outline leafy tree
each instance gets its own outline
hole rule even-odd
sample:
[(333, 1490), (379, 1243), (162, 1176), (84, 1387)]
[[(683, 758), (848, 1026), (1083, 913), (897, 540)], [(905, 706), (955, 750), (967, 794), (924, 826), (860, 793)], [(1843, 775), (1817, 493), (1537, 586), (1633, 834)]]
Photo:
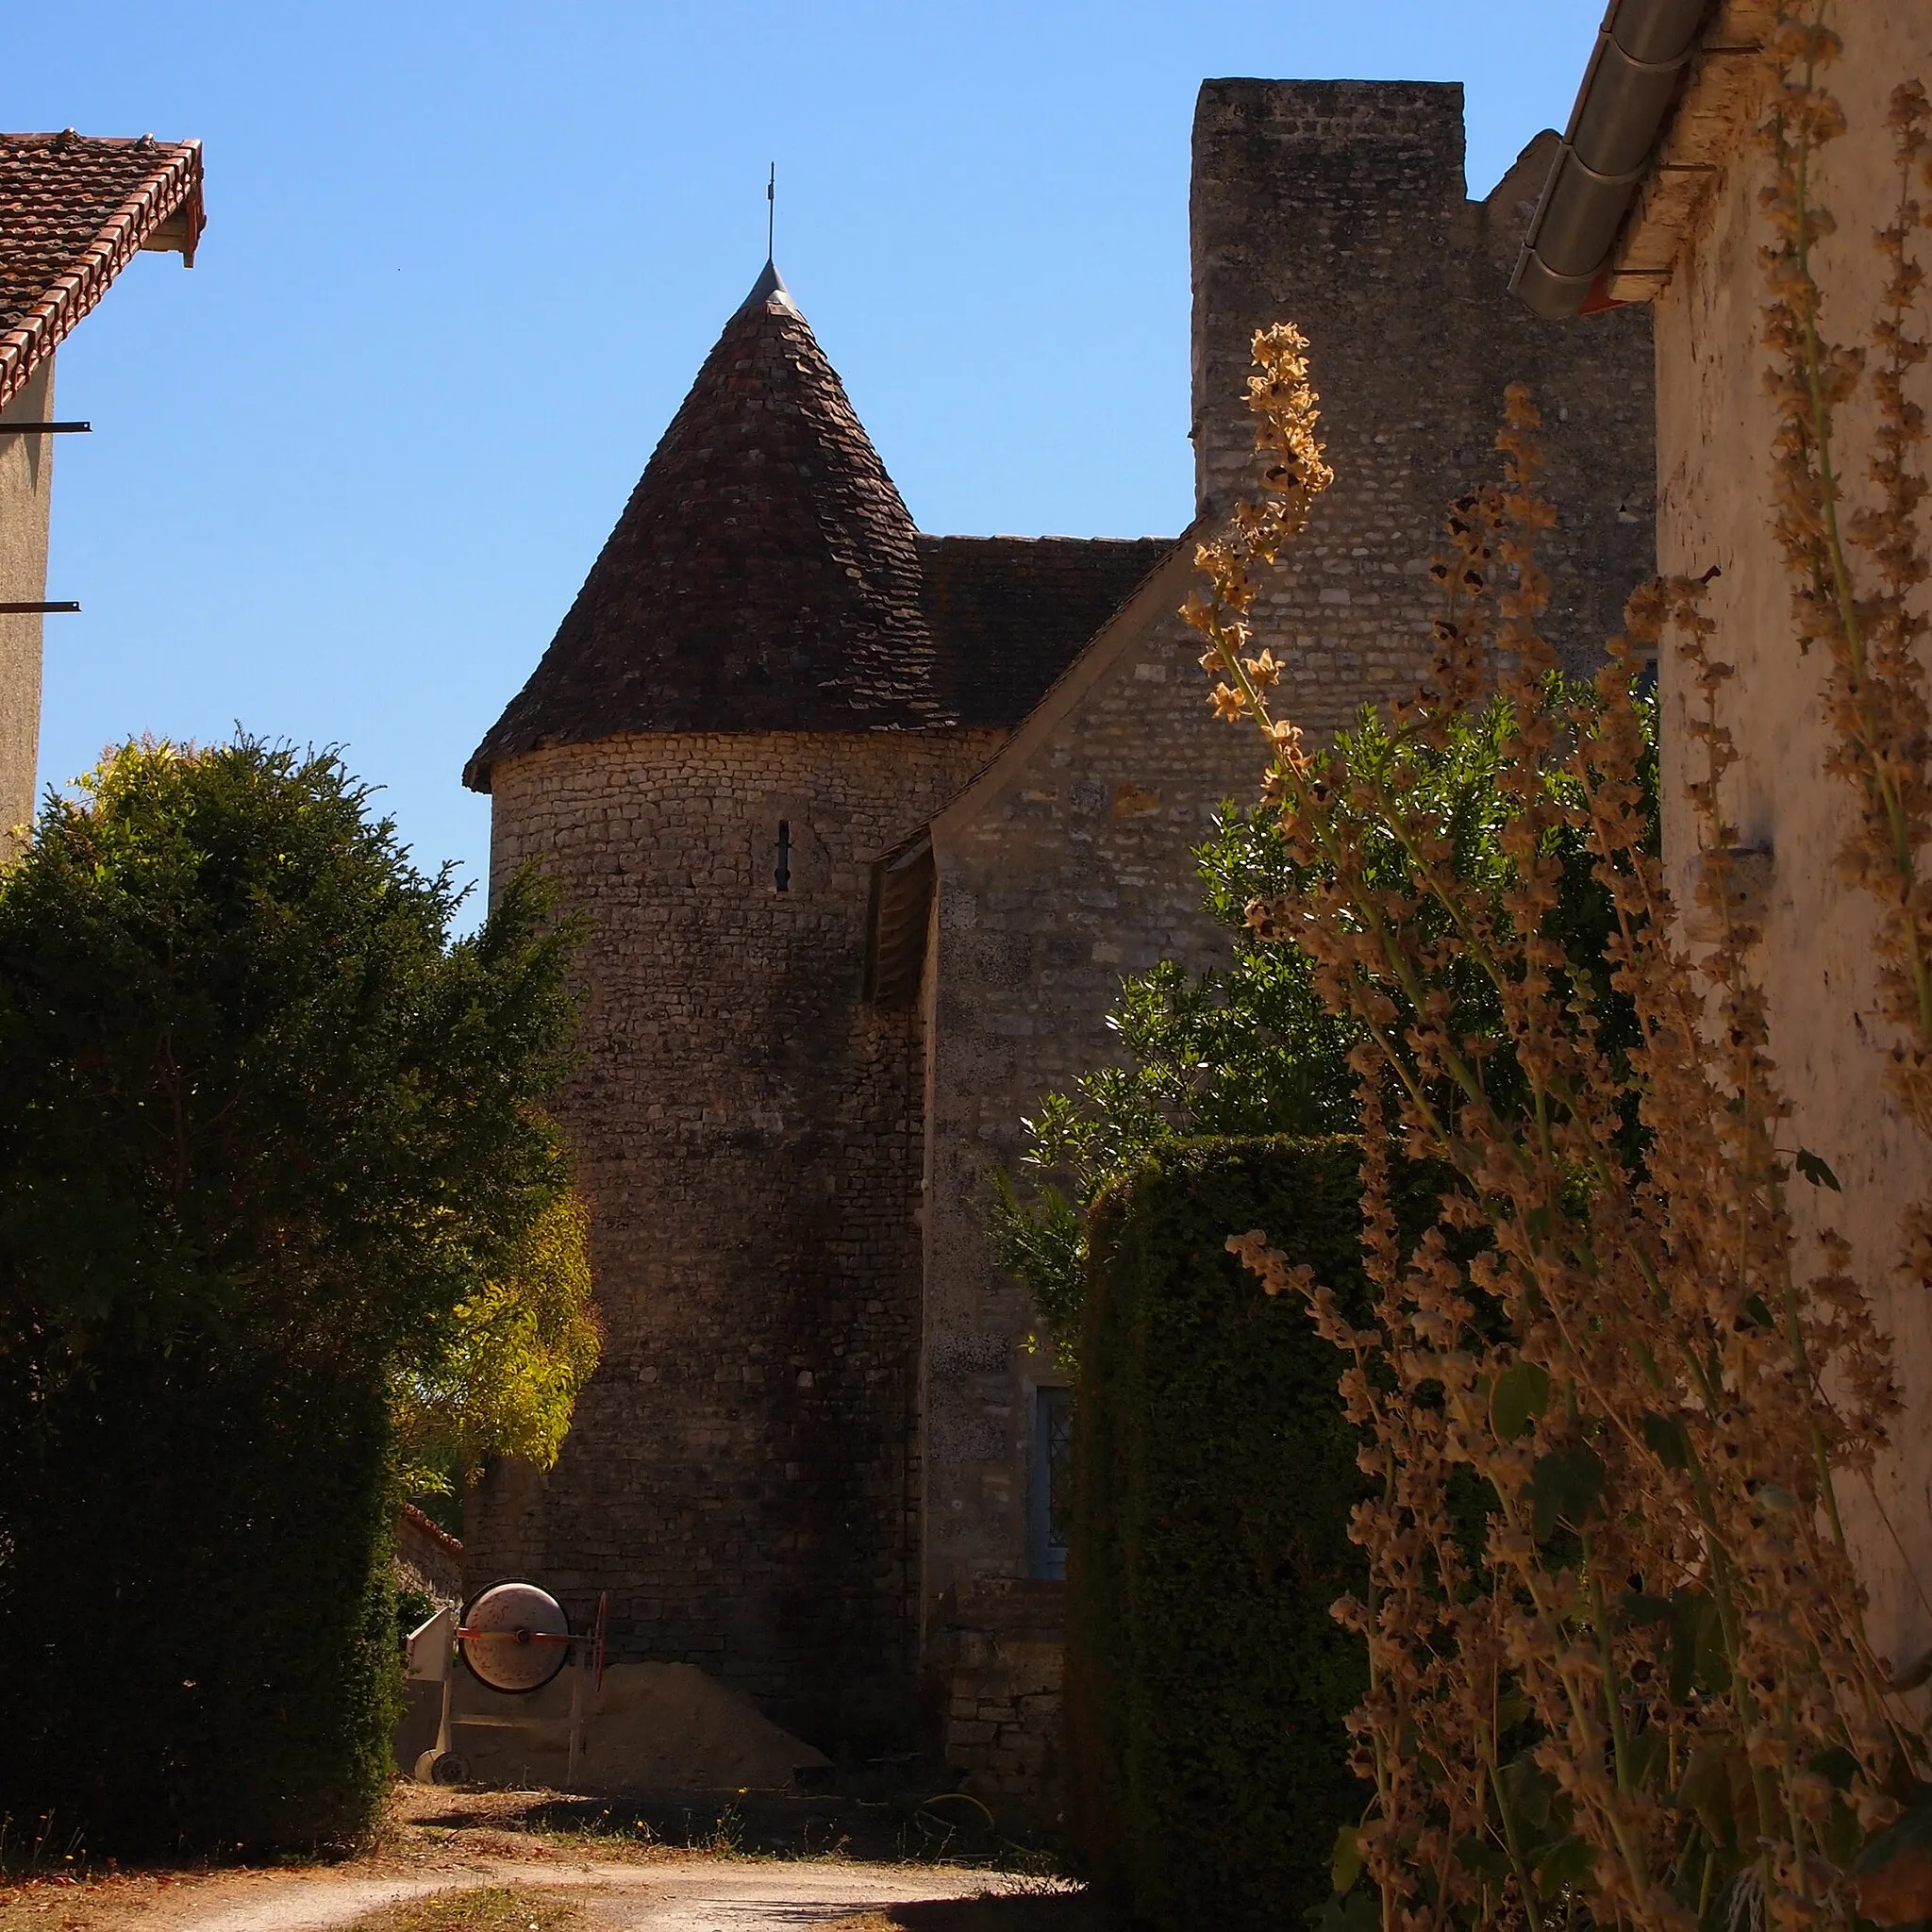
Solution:
[(408, 1362), (395, 1376), (391, 1396), (404, 1486), (426, 1497), (458, 1495), (491, 1456), (513, 1456), (546, 1468), (554, 1463), (572, 1419), (575, 1399), (598, 1359), (601, 1331), (591, 1301), (587, 1214), (580, 1198), (570, 1194), (544, 1210), (525, 1232), (508, 1273), (457, 1307), (454, 1338), (434, 1365)]
[[(564, 1148), (538, 1105), (563, 1073), (572, 1015), (562, 978), (569, 943), (533, 879), (514, 880), (475, 936), (451, 941), (460, 893), (448, 872), (421, 874), (340, 759), (243, 739), (202, 751), (144, 741), (110, 754), (73, 797), (48, 799), (25, 856), (0, 878), (0, 1649), (34, 1663), (0, 1687), (0, 1811), (62, 1811), (103, 1842), (311, 1843), (365, 1829), (383, 1790), (392, 1676), (385, 1539), (394, 1493), (387, 1400), (399, 1376), (433, 1380), (476, 1345), (475, 1311), (494, 1305), (493, 1332), (516, 1326), (500, 1307), (571, 1220)], [(538, 1404), (554, 1433), (567, 1380), (552, 1374)]]
[[(1126, 979), (1109, 1022), (1123, 1057), (1045, 1099), (1026, 1127), (1024, 1164), (1036, 1180), (1025, 1199), (1008, 1174), (995, 1171), (990, 1225), (996, 1260), (1027, 1286), (1069, 1366), (1080, 1333), (1085, 1276), (1086, 1210), (1105, 1187), (1164, 1141), (1195, 1137), (1318, 1136), (1357, 1131), (1357, 1078), (1349, 1056), (1362, 1037), (1356, 1022), (1331, 1013), (1316, 990), (1311, 956), (1252, 924), (1250, 908), (1307, 896), (1317, 874), (1290, 857), (1275, 811), (1224, 807), (1198, 856), (1207, 908), (1232, 935), (1232, 957), (1226, 968), (1195, 976), (1172, 960)], [(1371, 796), (1392, 788), (1405, 811), (1446, 841), (1457, 874), (1499, 902), (1512, 870), (1502, 841), (1512, 808), (1499, 778), (1511, 750), (1510, 714), (1500, 701), (1456, 719), (1441, 751), (1404, 743), (1399, 762), (1388, 726), (1371, 711), (1337, 741), (1338, 788)], [(1555, 834), (1546, 856), (1559, 870), (1557, 929), (1569, 958), (1602, 961), (1610, 914), (1580, 837)], [(1393, 888), (1409, 877), (1413, 858), (1389, 831), (1390, 817), (1363, 810), (1352, 819), (1372, 886)], [(1472, 971), (1453, 990), (1470, 1034), (1493, 1033), (1494, 990)], [(1518, 1079), (1507, 1049), (1494, 1055), (1488, 1072), (1500, 1096)], [(1545, 782), (1559, 791), (1572, 781), (1552, 770)]]

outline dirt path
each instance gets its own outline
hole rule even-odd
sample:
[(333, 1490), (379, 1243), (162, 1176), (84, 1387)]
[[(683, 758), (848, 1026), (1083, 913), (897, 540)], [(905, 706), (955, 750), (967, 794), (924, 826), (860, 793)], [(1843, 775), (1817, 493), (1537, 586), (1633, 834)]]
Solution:
[[(997, 1857), (939, 1863), (951, 1824), (928, 1815), (915, 1832), (875, 1805), (854, 1811), (802, 1801), (760, 1814), (743, 1799), (718, 1811), (671, 1805), (651, 1817), (610, 1813), (550, 1793), (426, 1793), (404, 1787), (390, 1827), (373, 1851), (351, 1861), (262, 1869), (96, 1871), (82, 1878), (47, 1877), (0, 1888), (0, 1932), (331, 1932), (375, 1918), (367, 1932), (463, 1932), (489, 1888), (496, 1903), (478, 1922), (491, 1932), (520, 1932), (557, 1921), (556, 1932), (794, 1932), (816, 1925), (864, 1932), (1080, 1932), (1091, 1924), (1084, 1900), (1063, 1888), (997, 1869)], [(511, 1895), (530, 1903), (528, 1915), (507, 1910)]]
[(398, 1901), (484, 1886), (516, 1886), (550, 1891), (583, 1889), (587, 1920), (612, 1932), (788, 1932), (788, 1928), (832, 1924), (866, 1910), (968, 1899), (999, 1886), (985, 1874), (932, 1867), (699, 1857), (638, 1864), (591, 1864), (575, 1868), (495, 1862), (447, 1874), (357, 1878), (262, 1874), (209, 1882), (175, 1907), (144, 1919), (151, 1932), (328, 1932)]

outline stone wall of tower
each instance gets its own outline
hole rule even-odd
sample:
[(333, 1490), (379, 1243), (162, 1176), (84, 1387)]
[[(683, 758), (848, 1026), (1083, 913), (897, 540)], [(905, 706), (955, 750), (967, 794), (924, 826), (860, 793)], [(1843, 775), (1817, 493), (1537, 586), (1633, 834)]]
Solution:
[[(820, 1744), (904, 1735), (912, 1724), (915, 1661), (921, 1046), (917, 1015), (860, 1004), (870, 860), (935, 811), (991, 751), (997, 733), (641, 735), (536, 752), (500, 763), (493, 773), (492, 878), (536, 859), (589, 924), (579, 961), (584, 1062), (558, 1105), (591, 1207), (593, 1272), (607, 1344), (555, 1471), (496, 1467), (472, 1496), (465, 1525), (466, 1582), (472, 1589), (513, 1571), (536, 1576), (580, 1614), (608, 1588), (615, 1657), (693, 1662), (755, 1698), (777, 1720)], [(774, 884), (781, 820), (789, 844), (787, 891)]]

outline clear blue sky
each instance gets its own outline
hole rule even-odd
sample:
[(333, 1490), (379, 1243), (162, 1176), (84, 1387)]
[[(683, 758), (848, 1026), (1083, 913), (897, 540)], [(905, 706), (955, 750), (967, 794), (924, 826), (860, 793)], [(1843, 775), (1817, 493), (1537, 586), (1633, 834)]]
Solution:
[(234, 728), (345, 748), (425, 862), (485, 863), (489, 806), (459, 787), (463, 758), (536, 662), (710, 342), (762, 265), (766, 162), (779, 163), (778, 260), (922, 527), (942, 532), (1173, 533), (1189, 516), (1186, 181), (1191, 101), (1204, 75), (1462, 79), (1468, 88), (1470, 190), (1484, 193), (1538, 128), (1565, 120), (1603, 0), (1230, 4), (1232, 0), (585, 0), (140, 6), (69, 0), (15, 11), (0, 98), (4, 125), (204, 140), (209, 224), (196, 269), (143, 255), (59, 353), (58, 411), (96, 425), (58, 448), (52, 596), (80, 598), (84, 614), (49, 620), (42, 783), (64, 781), (130, 732), (212, 739)]

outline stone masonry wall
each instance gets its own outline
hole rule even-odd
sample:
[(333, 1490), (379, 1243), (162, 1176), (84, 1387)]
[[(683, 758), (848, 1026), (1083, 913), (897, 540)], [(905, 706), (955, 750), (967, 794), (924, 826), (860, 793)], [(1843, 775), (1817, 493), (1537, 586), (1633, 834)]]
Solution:
[(1001, 1579), (976, 1586), (963, 1585), (940, 1599), (932, 1623), (927, 1652), (930, 1694), (939, 1707), (933, 1728), (947, 1764), (963, 1774), (962, 1788), (988, 1802), (995, 1813), (1027, 1825), (1056, 1812), (1062, 1794), (1058, 1747), (1065, 1663), (1065, 1591), (1058, 1583)]
[[(1491, 444), (1507, 377), (1524, 372), (1544, 398), (1553, 474), (1564, 503), (1557, 632), (1579, 664), (1602, 644), (1628, 591), (1651, 570), (1649, 329), (1641, 310), (1566, 332), (1515, 308), (1504, 282), (1541, 172), (1534, 150), (1484, 206), (1463, 200), (1460, 89), (1435, 85), (1214, 81), (1203, 88), (1195, 141), (1196, 454), (1208, 508), (1230, 500), (1250, 462), (1252, 425), (1242, 394), (1254, 330), (1291, 316), (1311, 336), (1336, 484), (1257, 609), (1259, 635), (1288, 660), (1283, 709), (1325, 734), (1361, 707), (1411, 690), (1427, 664), (1432, 607), (1424, 570), (1446, 504), (1470, 479), (1497, 474)], [(1212, 719), (1194, 638), (1174, 614), (1193, 581), (1185, 560), (1150, 584), (1144, 622), (1050, 732), (1027, 733), (936, 829), (938, 921), (928, 1145), (925, 1591), (929, 1627), (946, 1591), (1027, 1573), (1027, 1456), (1034, 1389), (1059, 1379), (1025, 1292), (992, 1265), (985, 1236), (988, 1168), (1013, 1164), (1038, 1100), (1115, 1056), (1106, 1019), (1123, 977), (1168, 958), (1198, 972), (1225, 958), (1225, 935), (1203, 915), (1192, 855), (1221, 801), (1255, 797), (1263, 765), (1257, 738)]]
[[(591, 1208), (593, 1277), (607, 1333), (604, 1357), (554, 1472), (499, 1465), (472, 1496), (464, 1541), (467, 1587), (520, 1571), (553, 1589), (579, 1615), (608, 1588), (615, 1659), (691, 1661), (757, 1699), (776, 1720), (821, 1744), (906, 1735), (915, 1712), (919, 1107), (923, 1063), (917, 1015), (860, 1004), (869, 860), (930, 814), (992, 748), (996, 733), (637, 736), (537, 752), (498, 765), (493, 781), (492, 877), (536, 858), (591, 925), (580, 961), (584, 1063), (558, 1106)], [(779, 822), (790, 837), (789, 890), (774, 886)]]
[(1525, 381), (1545, 418), (1549, 489), (1560, 514), (1542, 549), (1554, 581), (1549, 633), (1573, 667), (1595, 663), (1630, 589), (1652, 571), (1653, 395), (1648, 312), (1640, 307), (1567, 328), (1539, 321), (1510, 296), (1506, 285), (1556, 138), (1540, 136), (1483, 204), (1464, 199), (1462, 89), (1453, 84), (1215, 80), (1203, 85), (1195, 119), (1192, 198), (1194, 443), (1200, 508), (1222, 510), (1251, 486), (1255, 456), (1244, 390), (1256, 329), (1292, 319), (1307, 337), (1334, 482), (1281, 575), (1265, 620), (1308, 680), (1319, 723), (1361, 690), (1391, 695), (1408, 683), (1431, 607), (1424, 566), (1450, 501), (1473, 481), (1498, 474), (1492, 444), (1508, 382)]

